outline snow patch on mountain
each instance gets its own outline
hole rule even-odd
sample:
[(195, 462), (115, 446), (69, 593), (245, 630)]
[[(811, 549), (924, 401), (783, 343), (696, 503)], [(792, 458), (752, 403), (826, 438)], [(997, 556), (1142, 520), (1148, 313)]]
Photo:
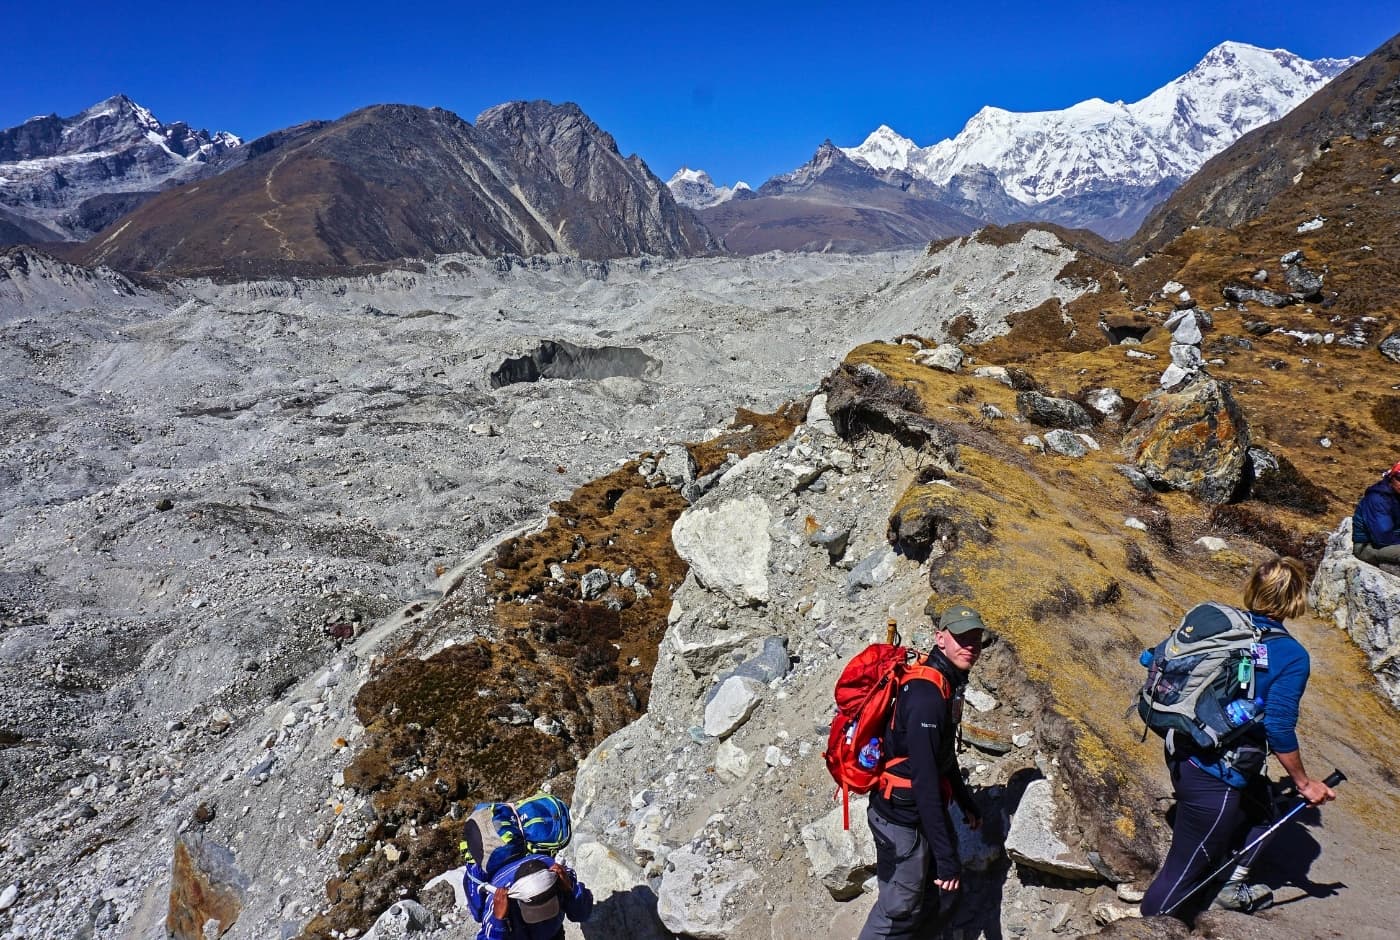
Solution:
[(957, 176), (988, 167), (1010, 197), (1028, 206), (1116, 186), (1148, 188), (1169, 179), (1183, 180), (1248, 131), (1280, 118), (1353, 63), (1357, 58), (1306, 60), (1285, 50), (1267, 50), (1237, 42), (1224, 42), (1212, 49), (1193, 69), (1134, 104), (1093, 98), (1056, 111), (1014, 112), (988, 106), (977, 113), (957, 136), (923, 148), (882, 124), (858, 147), (841, 148), (846, 155), (878, 171), (896, 169), (945, 187)]
[(0, 131), (0, 207), (56, 240), (83, 240), (110, 221), (113, 213), (131, 209), (146, 194), (208, 174), (207, 164), (242, 145), (241, 138), (224, 130), (211, 134), (182, 122), (164, 123), (146, 108), (123, 95), (115, 95), (65, 119), (52, 114), (34, 117), (15, 127)]
[(707, 172), (682, 166), (666, 184), (677, 202), (693, 209), (707, 208), (727, 202), (741, 193), (752, 192), (749, 184), (743, 181), (738, 181), (732, 186), (716, 186)]

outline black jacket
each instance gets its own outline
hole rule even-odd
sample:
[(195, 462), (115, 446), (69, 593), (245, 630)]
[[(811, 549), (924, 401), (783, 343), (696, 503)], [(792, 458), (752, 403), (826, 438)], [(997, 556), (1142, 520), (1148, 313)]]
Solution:
[(908, 759), (892, 768), (889, 773), (911, 780), (911, 788), (894, 790), (888, 800), (876, 790), (871, 796), (871, 807), (894, 823), (920, 829), (930, 844), (938, 878), (958, 877), (961, 865), (957, 849), (957, 839), (942, 796), (943, 779), (948, 781), (954, 799), (965, 812), (976, 812), (975, 804), (957, 765), (955, 750), (957, 724), (960, 719), (967, 674), (953, 666), (937, 649), (929, 655), (928, 663), (946, 676), (952, 693), (950, 702), (933, 682), (922, 680), (907, 681), (899, 690), (892, 724), (884, 739), (888, 759), (904, 756)]

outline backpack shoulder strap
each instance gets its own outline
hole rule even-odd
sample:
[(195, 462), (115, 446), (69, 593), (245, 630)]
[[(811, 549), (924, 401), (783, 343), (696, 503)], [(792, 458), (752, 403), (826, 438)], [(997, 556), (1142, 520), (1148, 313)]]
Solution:
[(916, 662), (907, 667), (901, 676), (901, 684), (911, 681), (920, 680), (930, 682), (936, 686), (945, 699), (951, 698), (952, 689), (948, 679), (943, 672), (934, 667), (927, 665), (927, 657), (921, 657)]

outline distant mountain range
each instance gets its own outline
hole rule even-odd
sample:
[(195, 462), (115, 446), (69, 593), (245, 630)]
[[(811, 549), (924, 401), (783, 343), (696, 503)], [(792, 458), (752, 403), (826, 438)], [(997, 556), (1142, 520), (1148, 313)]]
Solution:
[(591, 259), (647, 254), (678, 256), (713, 250), (715, 243), (689, 210), (679, 208), (662, 182), (635, 156), (622, 158), (613, 139), (572, 104), (516, 102), (489, 109), (473, 125), (445, 110), (399, 105), (370, 106), (331, 123), (311, 125), (280, 140), (255, 141), (244, 148), (257, 154), (221, 175), (161, 193), (85, 246), (78, 259), (121, 269), (175, 275), (251, 276), (266, 274), (317, 274), (455, 252), (492, 256), (560, 252)]
[(71, 117), (39, 116), (0, 133), (0, 244), (24, 241), (44, 242), (84, 240), (164, 188), (219, 171), (218, 159), (239, 147), (241, 140), (231, 133), (196, 130), (182, 122), (166, 124), (123, 95), (104, 100)]
[[(1248, 132), (1279, 119), (1357, 60), (1307, 61), (1287, 52), (1224, 42), (1185, 75), (1134, 104), (1088, 100), (1062, 111), (1022, 114), (984, 107), (956, 137), (923, 148), (883, 125), (858, 146), (842, 148), (825, 141), (806, 164), (760, 185), (717, 186), (705, 172), (685, 167), (664, 184), (637, 155), (623, 157), (612, 138), (572, 103), (512, 102), (486, 110), (472, 124), (445, 110), (399, 105), (371, 106), (332, 122), (310, 121), (243, 143), (232, 134), (163, 123), (125, 96), (112, 97), (70, 118), (37, 117), (0, 133), (0, 244), (81, 242), (62, 249), (66, 258), (161, 275), (319, 274), (458, 251), (489, 256), (559, 252), (586, 258), (780, 250), (861, 251), (917, 245), (994, 224), (1033, 221), (1087, 228), (1111, 239), (1123, 239), (1208, 161)], [(1246, 202), (1251, 183), (1235, 179), (1236, 202)], [(1179, 218), (1156, 210), (1163, 232)], [(1322, 114), (1310, 126), (1331, 127)]]
[(705, 208), (726, 202), (731, 199), (751, 192), (749, 185), (743, 181), (739, 181), (732, 187), (715, 185), (711, 177), (705, 172), (683, 167), (666, 183), (679, 204), (694, 208)]
[[(1290, 53), (1226, 41), (1213, 49), (1190, 71), (1134, 104), (1091, 99), (1060, 111), (1017, 113), (986, 106), (954, 137), (923, 148), (883, 124), (856, 147), (836, 148), (849, 162), (837, 160), (828, 141), (804, 167), (769, 180), (745, 203), (696, 199), (678, 176), (670, 184), (679, 201), (694, 208), (731, 250), (752, 251), (791, 247), (795, 229), (808, 231), (807, 247), (819, 247), (826, 240), (869, 248), (893, 247), (906, 232), (920, 232), (924, 240), (951, 233), (938, 229), (955, 221), (948, 211), (967, 217), (971, 225), (1036, 220), (1090, 229), (1112, 240), (1133, 234), (1149, 211), (1212, 157), (1249, 131), (1280, 118), (1357, 60), (1353, 58), (1306, 60)], [(850, 227), (851, 209), (861, 209), (870, 227), (863, 234)]]

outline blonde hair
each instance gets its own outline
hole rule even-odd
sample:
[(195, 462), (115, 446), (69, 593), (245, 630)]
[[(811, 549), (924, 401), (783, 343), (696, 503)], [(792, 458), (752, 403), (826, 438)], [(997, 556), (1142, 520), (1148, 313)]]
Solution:
[(1276, 557), (1258, 565), (1251, 573), (1246, 583), (1243, 596), (1244, 606), (1252, 611), (1281, 620), (1300, 615), (1307, 609), (1306, 593), (1308, 578), (1304, 565), (1297, 559), (1289, 557)]

